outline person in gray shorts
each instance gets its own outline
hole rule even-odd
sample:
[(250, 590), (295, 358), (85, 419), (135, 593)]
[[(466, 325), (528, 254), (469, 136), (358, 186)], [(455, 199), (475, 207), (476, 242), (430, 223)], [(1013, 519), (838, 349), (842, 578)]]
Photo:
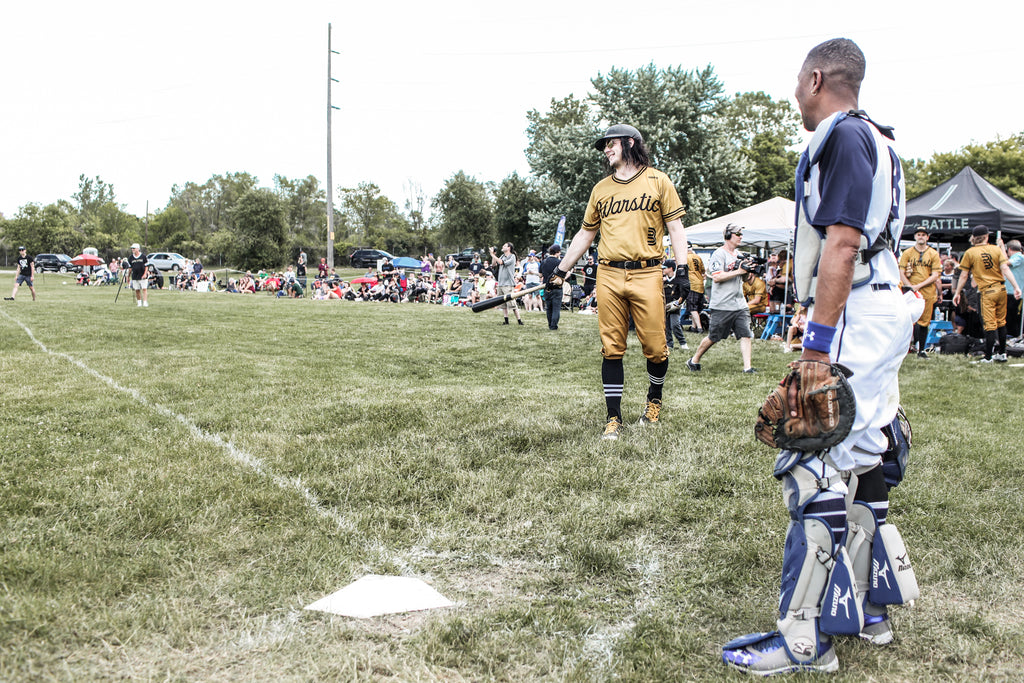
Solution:
[(724, 245), (713, 252), (708, 265), (708, 272), (712, 280), (712, 288), (708, 306), (710, 319), (709, 335), (702, 340), (692, 359), (687, 361), (687, 366), (692, 372), (701, 371), (700, 361), (704, 354), (716, 343), (734, 333), (740, 343), (741, 354), (745, 373), (755, 373), (756, 369), (751, 366), (752, 335), (749, 323), (750, 318), (746, 300), (742, 291), (742, 282), (748, 271), (743, 268), (736, 250), (742, 242), (742, 228), (729, 224), (724, 231)]
[[(502, 247), (502, 251), (500, 257), (495, 251), (493, 247), (490, 248), (490, 255), (492, 259), (492, 266), (498, 266), (497, 282), (498, 295), (510, 294), (514, 292), (515, 284), (514, 277), (517, 267), (517, 257), (510, 242), (505, 242)], [(519, 325), (524, 325), (515, 299), (500, 306), (504, 316), (504, 326), (509, 324), (508, 310), (510, 306)]]

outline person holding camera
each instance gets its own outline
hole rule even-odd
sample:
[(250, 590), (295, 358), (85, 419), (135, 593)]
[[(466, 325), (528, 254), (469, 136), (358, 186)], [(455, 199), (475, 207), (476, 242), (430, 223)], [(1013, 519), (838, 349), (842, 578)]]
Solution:
[(716, 343), (733, 333), (739, 339), (744, 373), (750, 374), (758, 371), (751, 366), (752, 333), (750, 327), (750, 315), (742, 286), (744, 278), (752, 267), (751, 263), (741, 260), (737, 250), (742, 241), (742, 228), (729, 223), (724, 230), (724, 245), (713, 252), (710, 258), (708, 268), (712, 283), (709, 305), (710, 324), (708, 336), (703, 339), (692, 359), (687, 361), (687, 366), (693, 373), (701, 370), (700, 359)]

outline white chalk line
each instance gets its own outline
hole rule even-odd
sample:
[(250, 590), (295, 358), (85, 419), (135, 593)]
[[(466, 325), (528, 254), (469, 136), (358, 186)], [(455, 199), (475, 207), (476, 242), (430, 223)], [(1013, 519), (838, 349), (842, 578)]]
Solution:
[(22, 328), (32, 342), (48, 355), (60, 358), (74, 365), (118, 391), (130, 396), (139, 403), (166, 417), (176, 420), (188, 429), (195, 438), (218, 447), (225, 451), (235, 461), (269, 480), (283, 490), (295, 492), (302, 496), (308, 506), (318, 515), (334, 523), (340, 528), (354, 531), (354, 525), (336, 510), (326, 505), (302, 483), (301, 478), (288, 478), (272, 472), (261, 459), (237, 447), (231, 442), (205, 431), (185, 416), (157, 403), (152, 402), (136, 390), (122, 385), (68, 354), (48, 349), (25, 324), (0, 309), (0, 314)]

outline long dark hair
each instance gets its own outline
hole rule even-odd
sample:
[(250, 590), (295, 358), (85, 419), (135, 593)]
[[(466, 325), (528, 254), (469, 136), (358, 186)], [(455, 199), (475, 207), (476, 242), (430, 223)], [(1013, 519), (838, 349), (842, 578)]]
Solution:
[[(621, 142), (623, 160), (628, 165), (634, 166), (638, 168), (650, 167), (650, 161), (649, 154), (643, 141), (638, 139), (627, 136), (618, 138)], [(632, 146), (629, 141), (632, 141)]]

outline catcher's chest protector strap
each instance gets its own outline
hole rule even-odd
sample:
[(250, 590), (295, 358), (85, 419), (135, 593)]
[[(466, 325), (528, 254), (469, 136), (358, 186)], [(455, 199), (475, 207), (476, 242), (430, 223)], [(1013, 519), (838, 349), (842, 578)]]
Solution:
[(810, 306), (814, 301), (818, 265), (826, 236), (810, 223), (821, 201), (818, 193), (819, 173), (818, 163), (825, 143), (837, 125), (846, 118), (854, 117), (867, 122), (876, 144), (877, 164), (874, 176), (870, 212), (861, 238), (860, 253), (854, 268), (853, 287), (868, 284), (875, 273), (870, 260), (877, 254), (898, 245), (905, 217), (904, 181), (898, 156), (887, 141), (892, 139), (892, 129), (875, 123), (864, 112), (855, 110), (850, 112), (837, 112), (819, 124), (807, 148), (800, 157), (796, 174), (796, 227), (793, 252), (794, 288), (797, 299), (803, 306)]

